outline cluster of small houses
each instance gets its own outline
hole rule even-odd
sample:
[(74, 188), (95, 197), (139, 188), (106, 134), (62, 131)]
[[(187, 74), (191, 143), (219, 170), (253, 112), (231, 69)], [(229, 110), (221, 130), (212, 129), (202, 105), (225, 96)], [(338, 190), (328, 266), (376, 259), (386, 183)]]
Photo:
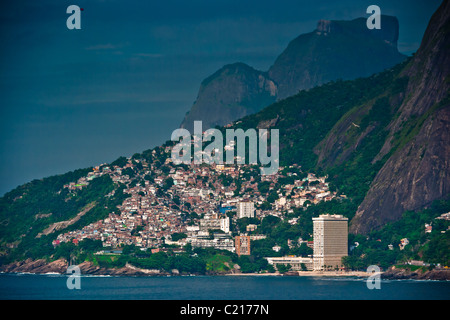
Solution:
[[(329, 190), (325, 177), (318, 177), (309, 173), (306, 179), (295, 179), (296, 173), (287, 173), (293, 176), (294, 184), (284, 185), (277, 191), (278, 197), (270, 210), (255, 209), (267, 199), (259, 193), (257, 183), (253, 177), (243, 182), (240, 190), (246, 190), (243, 194), (236, 195), (236, 186), (232, 183), (224, 187), (219, 176), (226, 176), (234, 179), (243, 173), (244, 166), (211, 165), (207, 166), (190, 166), (188, 170), (182, 167), (172, 166), (170, 172), (165, 174), (157, 167), (142, 160), (130, 158), (123, 167), (103, 165), (96, 167), (85, 177), (63, 186), (76, 194), (77, 190), (86, 187), (91, 180), (106, 174), (114, 181), (129, 186), (125, 191), (129, 195), (119, 207), (120, 215), (112, 213), (107, 218), (88, 225), (81, 229), (60, 234), (54, 242), (54, 245), (71, 241), (76, 243), (84, 239), (101, 240), (104, 247), (114, 248), (132, 244), (142, 248), (157, 248), (164, 244), (172, 244), (183, 245), (189, 242), (195, 247), (211, 247), (228, 250), (235, 252), (239, 238), (233, 240), (230, 230), (230, 217), (226, 213), (230, 211), (236, 212), (232, 219), (248, 217), (261, 219), (268, 215), (281, 216), (285, 213), (292, 212), (294, 208), (308, 205), (307, 201), (312, 204), (333, 199), (338, 196)], [(242, 241), (261, 239), (265, 236), (257, 234), (257, 225), (249, 225), (246, 230), (241, 231)], [(169, 177), (173, 179), (173, 185), (162, 195), (157, 196), (157, 191)], [(261, 181), (268, 181), (273, 186), (282, 175), (278, 174), (261, 176)], [(122, 172), (128, 168), (134, 169), (138, 163), (141, 170), (136, 170), (137, 176), (131, 178)], [(175, 242), (170, 237), (176, 233), (183, 233), (188, 236)], [(186, 213), (195, 214), (195, 219), (185, 219)], [(153, 172), (153, 182), (143, 178)], [(130, 185), (131, 181), (137, 178), (144, 182)], [(171, 165), (170, 156), (164, 164)], [(288, 223), (295, 224), (298, 219), (292, 219)], [(209, 230), (221, 230), (211, 234)], [(314, 184), (308, 184), (315, 180)]]
[[(399, 243), (398, 246), (400, 250), (404, 250), (405, 248), (410, 242), (408, 238), (402, 238)], [(446, 213), (440, 215), (434, 219), (441, 220), (445, 220), (450, 221), (450, 212)], [(424, 226), (424, 232), (427, 233), (431, 233), (433, 229), (432, 224), (433, 223), (425, 223)], [(360, 243), (356, 242), (349, 248), (352, 250), (356, 247), (360, 245), (358, 244)], [(394, 250), (394, 245), (389, 243), (388, 248), (390, 250)], [(441, 233), (444, 233), (449, 230), (450, 230), (450, 226), (449, 229), (445, 230), (445, 231), (441, 231)], [(382, 240), (378, 240), (376, 241), (380, 241)]]
[[(400, 250), (402, 250), (406, 247), (405, 246), (409, 244), (409, 240), (406, 238), (404, 238), (400, 240), (399, 246)], [(442, 214), (438, 217), (434, 218), (436, 219), (441, 220), (450, 220), (450, 212)], [(432, 227), (432, 223), (425, 223), (424, 228), (425, 233), (431, 233), (433, 229)], [(394, 248), (392, 244), (391, 244), (387, 247), (391, 250), (395, 249)], [(444, 233), (447, 232), (445, 231), (447, 230), (443, 231), (440, 232)]]
[[(140, 160), (128, 159), (124, 167), (103, 165), (96, 167), (83, 178), (63, 186), (74, 193), (88, 185), (93, 179), (108, 174), (113, 181), (128, 185), (124, 192), (130, 194), (118, 208), (121, 214), (111, 213), (107, 218), (88, 225), (81, 229), (60, 234), (53, 243), (54, 247), (63, 242), (72, 242), (76, 244), (84, 239), (101, 240), (106, 252), (112, 252), (125, 245), (135, 245), (143, 250), (151, 249), (152, 253), (162, 250), (165, 245), (175, 245), (181, 248), (189, 243), (192, 247), (213, 248), (234, 252), (240, 255), (249, 255), (251, 251), (250, 241), (264, 239), (266, 235), (258, 234), (258, 224), (247, 224), (245, 230), (239, 230), (239, 234), (233, 237), (230, 228), (232, 220), (244, 218), (254, 218), (261, 219), (269, 215), (280, 217), (296, 208), (302, 207), (322, 201), (327, 201), (342, 196), (330, 191), (325, 177), (318, 177), (309, 173), (305, 179), (296, 179), (296, 170), (282, 170), (292, 177), (293, 184), (283, 184), (277, 191), (278, 197), (269, 210), (258, 209), (266, 199), (258, 190), (258, 185), (252, 177), (241, 183), (241, 190), (245, 192), (236, 192), (236, 186), (232, 183), (225, 186), (219, 177), (230, 177), (234, 179), (242, 175), (244, 166), (230, 166), (218, 165), (181, 167), (171, 166), (170, 172), (163, 173), (159, 168)], [(302, 269), (304, 264), (311, 270), (311, 258), (290, 257), (268, 258), (269, 264), (289, 264)], [(277, 174), (261, 177), (261, 181), (268, 181), (271, 189), (283, 175)], [(305, 243), (309, 248), (314, 248), (314, 242), (300, 239), (296, 241), (288, 240), (288, 246), (293, 247)], [(170, 176), (174, 183), (161, 195), (156, 192)], [(136, 176), (132, 178), (122, 172), (128, 168), (136, 169), (136, 163), (140, 163), (140, 170), (135, 170)], [(400, 251), (404, 249), (410, 241), (404, 237), (399, 244)], [(425, 232), (432, 233), (432, 223), (425, 224)], [(450, 220), (450, 212), (435, 218)], [(142, 179), (153, 171), (154, 180)], [(291, 225), (296, 224), (301, 217), (288, 220)], [(271, 249), (275, 252), (280, 251), (282, 247), (278, 244)], [(142, 183), (131, 184), (132, 180), (138, 178)], [(394, 250), (394, 246), (390, 244), (387, 249)], [(115, 195), (113, 191), (106, 196)], [(165, 164), (170, 164), (170, 157)], [(357, 242), (351, 247), (358, 247)], [(178, 233), (176, 239), (171, 237)], [(190, 216), (187, 220), (186, 213)]]

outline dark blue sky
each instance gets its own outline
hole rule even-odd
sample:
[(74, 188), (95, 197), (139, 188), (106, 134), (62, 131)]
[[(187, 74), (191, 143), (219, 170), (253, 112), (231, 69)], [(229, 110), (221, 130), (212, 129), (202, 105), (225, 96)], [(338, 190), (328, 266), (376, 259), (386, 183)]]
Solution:
[[(26, 1), (18, 0), (3, 4), (0, 14), (0, 106), (1, 110), (0, 167), (0, 195), (19, 185), (34, 179), (112, 161), (122, 155), (128, 156), (153, 147), (169, 139), (172, 131), (178, 126), (196, 98), (200, 82), (225, 64), (241, 61), (261, 70), (267, 70), (291, 39), (301, 34), (314, 30), (319, 19), (346, 20), (368, 16), (365, 12), (369, 5), (378, 4), (383, 14), (398, 16), (400, 26), (399, 51), (409, 54), (417, 49), (429, 20), (441, 1), (348, 1), (226, 0), (112, 1), (58, 0)], [(81, 30), (67, 30), (66, 25), (66, 8), (73, 3), (85, 9), (81, 15)]]

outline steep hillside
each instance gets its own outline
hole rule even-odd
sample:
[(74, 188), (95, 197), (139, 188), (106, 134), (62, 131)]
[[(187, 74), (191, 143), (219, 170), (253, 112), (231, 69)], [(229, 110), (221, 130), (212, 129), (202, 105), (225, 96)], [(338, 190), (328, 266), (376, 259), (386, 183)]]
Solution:
[(434, 200), (450, 194), (450, 102), (449, 98), (450, 78), (450, 1), (445, 1), (433, 16), (426, 31), (420, 48), (412, 60), (404, 70), (401, 75), (410, 79), (404, 94), (405, 98), (395, 117), (388, 126), (389, 134), (377, 159), (389, 153), (393, 153), (376, 176), (366, 197), (357, 212), (351, 230), (355, 232), (366, 232), (372, 228), (382, 225), (385, 221), (398, 219), (405, 210), (415, 210), (430, 204)]
[[(394, 68), (367, 78), (352, 80), (331, 82), (306, 91), (302, 91), (296, 95), (280, 101), (253, 115), (248, 116), (236, 122), (234, 127), (246, 129), (257, 128), (280, 129), (280, 162), (282, 166), (290, 165), (295, 163), (300, 164), (305, 171), (313, 170), (328, 173), (330, 182), (341, 192), (347, 195), (355, 205), (354, 211), (362, 201), (373, 179), (384, 163), (387, 157), (375, 162), (371, 161), (379, 154), (387, 135), (386, 128), (402, 101), (402, 91), (406, 89), (407, 81), (399, 75), (407, 63), (403, 63)], [(355, 212), (345, 212), (346, 215), (352, 217)]]

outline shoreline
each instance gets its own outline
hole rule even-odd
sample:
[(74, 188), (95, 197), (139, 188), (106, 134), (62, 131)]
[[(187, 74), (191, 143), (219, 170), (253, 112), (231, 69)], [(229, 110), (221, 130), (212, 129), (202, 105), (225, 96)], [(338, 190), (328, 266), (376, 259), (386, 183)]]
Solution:
[[(146, 274), (138, 272), (136, 273), (121, 273), (81, 273), (79, 277), (144, 277), (142, 278), (161, 277), (237, 277), (241, 276), (246, 277), (286, 277), (294, 278), (301, 277), (324, 278), (347, 278), (366, 279), (372, 276), (379, 275), (381, 281), (390, 280), (403, 281), (407, 281), (411, 280), (427, 282), (428, 281), (440, 281), (445, 282), (450, 281), (448, 278), (421, 277), (411, 276), (393, 277), (387, 276), (382, 272), (375, 274), (368, 274), (365, 272), (348, 272), (344, 273), (324, 272), (301, 272), (297, 274), (264, 273), (240, 273), (218, 274), (190, 274), (162, 273)], [(10, 272), (0, 271), (0, 276), (6, 275), (7, 276), (69, 276), (71, 274), (54, 272), (30, 272), (14, 271)]]
[(293, 272), (289, 272), (284, 274), (280, 273), (236, 273), (224, 274), (224, 276), (272, 276), (295, 277), (358, 277), (365, 278), (371, 276), (377, 275), (381, 275), (382, 272), (376, 274), (374, 273), (369, 273), (362, 271), (350, 271), (346, 272), (326, 271), (297, 271)]
[[(450, 269), (417, 270), (413, 271), (406, 269), (392, 267), (385, 271), (376, 273), (372, 273), (364, 271), (291, 271), (284, 273), (246, 273), (236, 272), (224, 273), (206, 272), (206, 274), (189, 274), (181, 273), (177, 270), (168, 271), (152, 270), (139, 268), (128, 263), (124, 267), (118, 268), (112, 268), (102, 267), (95, 265), (91, 262), (86, 261), (79, 264), (80, 272), (82, 276), (139, 276), (143, 277), (186, 276), (229, 276), (262, 277), (266, 276), (281, 277), (316, 277), (343, 278), (347, 277), (360, 278), (378, 277), (384, 280), (435, 280), (450, 281)], [(56, 260), (52, 262), (48, 262), (42, 259), (37, 260), (27, 259), (27, 260), (0, 266), (0, 274), (25, 274), (48, 275), (67, 275), (68, 262), (63, 259)]]
[[(215, 273), (203, 274), (180, 274), (176, 273), (154, 272), (155, 273), (138, 271), (135, 273), (129, 272), (125, 273), (113, 272), (104, 272), (85, 273), (81, 272), (80, 276), (101, 276), (105, 277), (124, 276), (143, 276), (154, 277), (177, 276), (183, 277), (192, 276), (207, 276), (212, 277), (233, 276), (260, 277), (336, 277), (356, 277), (365, 278), (375, 274), (368, 274), (365, 272), (347, 272), (343, 273), (327, 272), (304, 272), (284, 274), (278, 273), (221, 273), (213, 274)], [(0, 271), (0, 275), (43, 275), (50, 276), (54, 275), (61, 276), (69, 276), (70, 274), (62, 272), (44, 272), (22, 271)]]
[[(116, 268), (101, 267), (88, 261), (78, 264), (82, 275), (127, 276), (175, 276), (182, 275), (176, 270), (172, 272), (145, 269), (134, 266), (127, 262), (124, 267)], [(64, 259), (60, 259), (50, 262), (40, 259), (36, 260), (29, 259), (13, 263), (6, 265), (0, 266), (0, 272), (7, 273), (52, 274), (67, 274), (68, 262)], [(238, 272), (222, 273), (208, 272), (204, 275), (213, 276), (291, 276), (328, 277), (368, 277), (373, 274), (362, 271), (291, 271), (284, 273), (275, 272), (273, 273), (244, 273)]]

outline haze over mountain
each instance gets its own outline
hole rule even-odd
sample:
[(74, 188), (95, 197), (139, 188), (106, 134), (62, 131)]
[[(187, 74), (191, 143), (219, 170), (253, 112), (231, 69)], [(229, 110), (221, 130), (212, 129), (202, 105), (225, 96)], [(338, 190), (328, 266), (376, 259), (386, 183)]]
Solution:
[(273, 102), (287, 97), (296, 93), (300, 90), (307, 89), (337, 79), (353, 79), (367, 76), (390, 67), (404, 60), (406, 56), (398, 52), (397, 43), (399, 32), (399, 24), (397, 18), (390, 16), (382, 15), (381, 20), (383, 25), (381, 29), (368, 30), (365, 18), (360, 18), (349, 21), (341, 21), (319, 20), (316, 30), (299, 36), (290, 42), (286, 49), (281, 53), (267, 72), (258, 71), (243, 63), (228, 64), (202, 82), (197, 98), (191, 109), (186, 115), (181, 126), (190, 130), (193, 128), (193, 121), (202, 119), (204, 128), (227, 124), (246, 115), (254, 113)]

